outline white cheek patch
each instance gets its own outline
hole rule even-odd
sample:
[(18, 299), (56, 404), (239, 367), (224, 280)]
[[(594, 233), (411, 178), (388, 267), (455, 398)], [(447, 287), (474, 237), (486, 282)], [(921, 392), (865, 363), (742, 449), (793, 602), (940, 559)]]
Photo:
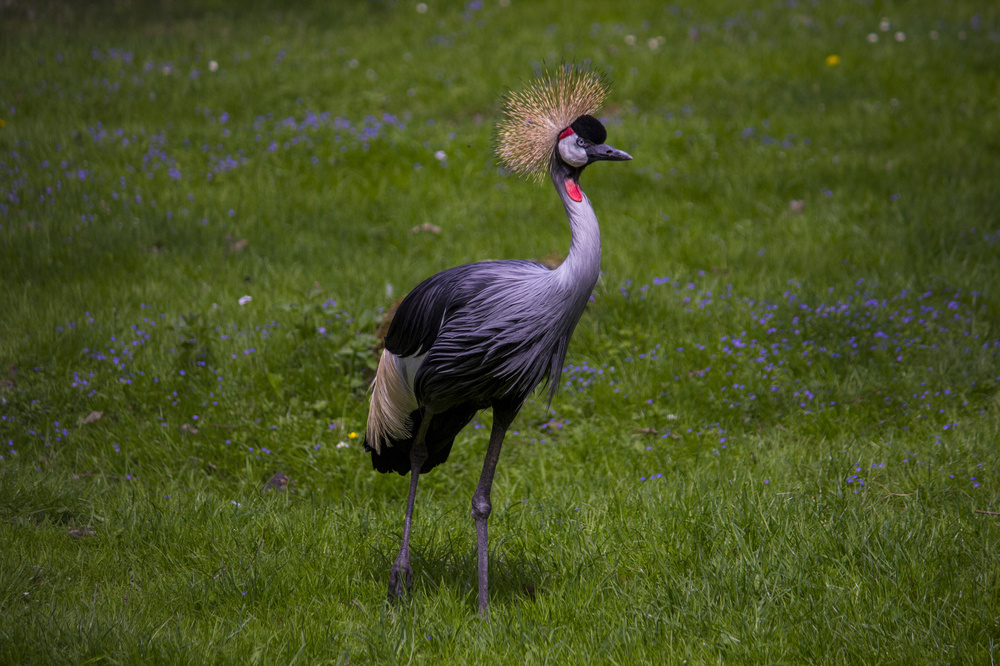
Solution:
[(578, 168), (584, 166), (588, 163), (588, 158), (584, 149), (577, 144), (577, 135), (571, 134), (559, 141), (558, 146), (560, 157), (567, 163)]

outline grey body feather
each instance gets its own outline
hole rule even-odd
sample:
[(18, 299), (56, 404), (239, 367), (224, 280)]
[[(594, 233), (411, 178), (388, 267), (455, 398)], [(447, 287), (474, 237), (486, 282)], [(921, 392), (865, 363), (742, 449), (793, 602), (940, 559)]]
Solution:
[(556, 390), (568, 343), (591, 292), (556, 278), (555, 272), (537, 263), (522, 261), (492, 261), (459, 266), (433, 276), (419, 285), (398, 308), (386, 339), (386, 348), (402, 358), (426, 353), (416, 373), (413, 387), (417, 402), (439, 413), (467, 401), (485, 409), (496, 398), (508, 398), (520, 403), (543, 381), (549, 381), (550, 399)]

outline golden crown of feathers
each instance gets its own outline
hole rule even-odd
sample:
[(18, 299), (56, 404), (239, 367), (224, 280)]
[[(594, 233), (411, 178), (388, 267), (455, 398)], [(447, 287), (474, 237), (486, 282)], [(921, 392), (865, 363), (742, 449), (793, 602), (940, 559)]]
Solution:
[(554, 74), (547, 71), (520, 90), (508, 92), (503, 99), (503, 118), (497, 126), (496, 155), (510, 171), (534, 180), (541, 180), (547, 172), (548, 164), (557, 143), (559, 134), (580, 116), (595, 113), (609, 92), (609, 86), (602, 75), (568, 66), (562, 66)]

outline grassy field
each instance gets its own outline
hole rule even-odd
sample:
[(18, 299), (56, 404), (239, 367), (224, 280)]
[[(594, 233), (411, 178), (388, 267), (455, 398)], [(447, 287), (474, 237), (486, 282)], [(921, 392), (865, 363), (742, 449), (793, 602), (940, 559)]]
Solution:
[[(85, 5), (12, 0), (0, 11), (0, 663), (994, 663), (1000, 650), (1000, 8), (993, 2), (595, 2), (325, 2), (281, 8), (217, 0)], [(569, 246), (568, 226), (552, 187), (516, 180), (498, 169), (491, 151), (501, 92), (562, 61), (605, 70), (615, 87), (602, 114), (612, 144), (634, 155), (633, 163), (590, 167), (582, 180), (603, 224), (603, 276), (571, 346), (560, 392), (550, 407), (540, 395), (528, 402), (507, 438), (493, 491), (490, 616), (476, 616), (475, 539), (469, 508), (492, 420), (485, 412), (459, 437), (449, 462), (422, 479), (415, 513), (413, 598), (390, 608), (385, 589), (402, 530), (406, 480), (374, 473), (361, 449), (378, 322), (392, 302), (433, 271), (477, 259), (559, 257)]]

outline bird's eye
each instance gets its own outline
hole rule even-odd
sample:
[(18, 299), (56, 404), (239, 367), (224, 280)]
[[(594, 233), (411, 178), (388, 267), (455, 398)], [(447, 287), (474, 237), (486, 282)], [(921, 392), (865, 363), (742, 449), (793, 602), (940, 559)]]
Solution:
[(576, 143), (579, 147), (583, 148), (587, 148), (588, 142), (584, 139), (582, 137), (578, 137)]

